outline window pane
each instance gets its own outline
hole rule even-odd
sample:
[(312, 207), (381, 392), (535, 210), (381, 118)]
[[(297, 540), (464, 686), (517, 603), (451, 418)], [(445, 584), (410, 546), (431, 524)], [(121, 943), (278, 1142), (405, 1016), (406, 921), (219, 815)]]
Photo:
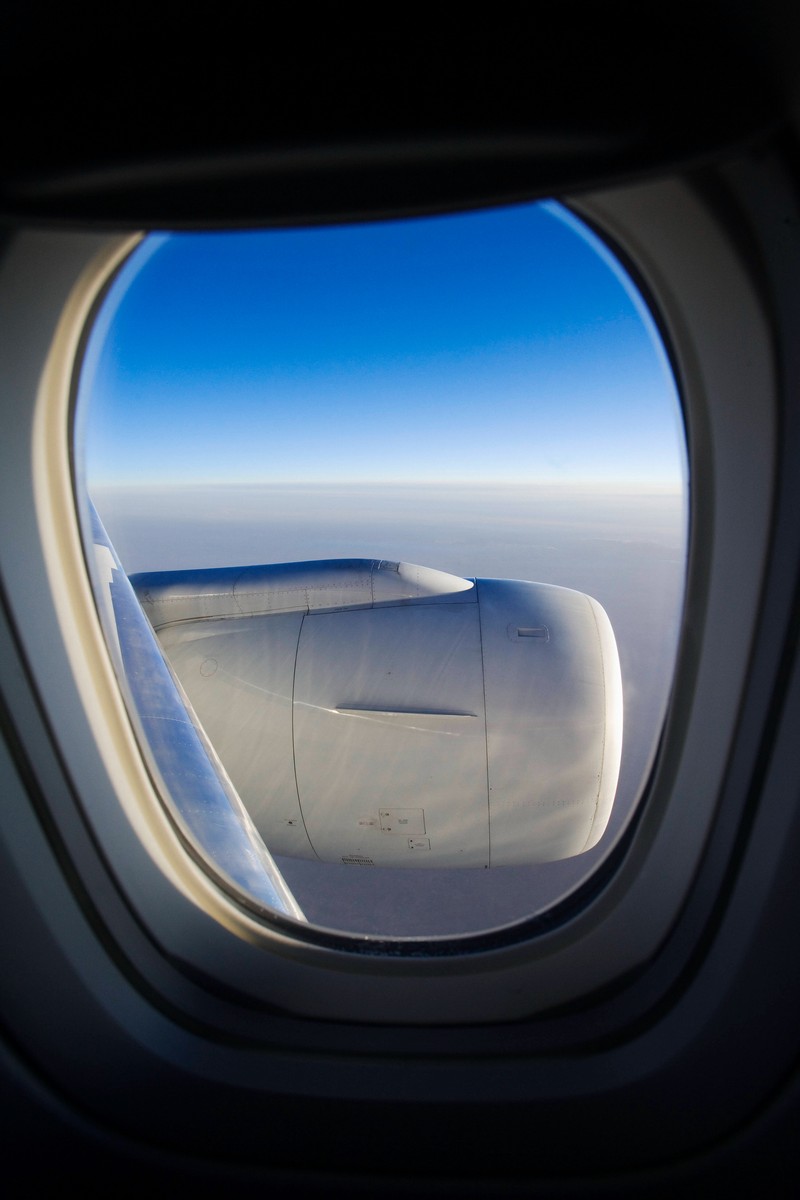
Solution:
[[(473, 932), (527, 916), (554, 903), (592, 873), (629, 818), (650, 768), (671, 683), (686, 562), (686, 453), (676, 386), (652, 317), (632, 282), (603, 243), (560, 204), (547, 203), (428, 219), (325, 228), (148, 238), (120, 273), (91, 334), (80, 385), (78, 426), (87, 488), (127, 571), (200, 720), (307, 918), (325, 926), (397, 936)], [(619, 780), (607, 827), (596, 846), (565, 811), (591, 803), (586, 776), (603, 773), (584, 704), (611, 676), (587, 682), (595, 661), (581, 631), (605, 609), (620, 656), (624, 723)], [(212, 646), (206, 610), (176, 609), (174, 572), (219, 570), (211, 590), (234, 606), (217, 612)], [(541, 666), (565, 639), (571, 656), (554, 675)], [(584, 593), (583, 616), (560, 629), (571, 595)], [(409, 563), (430, 569), (409, 600)], [(559, 708), (560, 680), (574, 681), (568, 706)], [(436, 850), (457, 826), (460, 849)], [(310, 593), (335, 597), (331, 604), (308, 605)], [(210, 575), (191, 583), (209, 593)], [(539, 590), (494, 581), (528, 581)]]

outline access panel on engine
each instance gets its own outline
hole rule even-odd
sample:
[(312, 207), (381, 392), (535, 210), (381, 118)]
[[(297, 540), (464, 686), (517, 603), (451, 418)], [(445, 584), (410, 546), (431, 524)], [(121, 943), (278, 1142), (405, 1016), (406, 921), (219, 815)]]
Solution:
[(299, 641), (294, 692), (294, 742), (299, 799), (309, 839), (320, 858), (370, 865), (437, 866), (488, 866), (488, 815), (486, 741), (479, 614), (477, 604), (435, 604), (309, 615), (305, 618)]

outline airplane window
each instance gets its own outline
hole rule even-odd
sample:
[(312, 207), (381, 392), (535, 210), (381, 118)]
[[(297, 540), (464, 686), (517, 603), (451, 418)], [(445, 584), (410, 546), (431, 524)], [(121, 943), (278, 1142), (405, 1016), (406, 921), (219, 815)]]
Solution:
[[(105, 527), (116, 576), (127, 576), (154, 639), (147, 662), (163, 654), (174, 691), (169, 712), (142, 687), (128, 689), (138, 708), (141, 738), (160, 747), (159, 771), (177, 806), (192, 810), (196, 775), (164, 767), (181, 728), (217, 771), (222, 805), (241, 830), (188, 831), (209, 863), (257, 901), (328, 928), (393, 937), (454, 935), (498, 927), (551, 907), (590, 876), (629, 823), (654, 759), (671, 684), (685, 580), (687, 537), (687, 458), (677, 387), (653, 316), (629, 274), (600, 237), (562, 205), (549, 202), (464, 214), (336, 227), (149, 236), (114, 279), (90, 332), (80, 377), (75, 430), (79, 479)], [(119, 672), (134, 673), (118, 630)]]

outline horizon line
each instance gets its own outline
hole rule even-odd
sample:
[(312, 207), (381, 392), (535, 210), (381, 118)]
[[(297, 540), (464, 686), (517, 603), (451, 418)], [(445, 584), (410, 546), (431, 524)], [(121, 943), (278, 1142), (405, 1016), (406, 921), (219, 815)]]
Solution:
[(654, 490), (681, 493), (687, 488), (683, 479), (617, 479), (599, 478), (551, 479), (438, 479), (333, 479), (285, 480), (265, 479), (237, 480), (203, 479), (139, 481), (98, 479), (84, 485), (88, 488), (147, 491), (165, 490), (214, 489), (221, 488), (241, 490), (269, 489), (294, 490), (404, 488), (418, 490), (426, 488), (496, 488), (517, 489), (522, 488), (632, 490)]

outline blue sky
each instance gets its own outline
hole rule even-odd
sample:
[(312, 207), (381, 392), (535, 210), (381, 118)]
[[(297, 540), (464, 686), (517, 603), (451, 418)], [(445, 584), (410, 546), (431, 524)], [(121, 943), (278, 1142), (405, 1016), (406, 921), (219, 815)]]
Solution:
[(557, 204), (537, 204), (451, 216), (328, 228), (152, 237), (131, 257), (112, 289), (91, 336), (82, 375), (80, 400), (89, 484), (368, 482), (628, 483), (678, 487), (685, 475), (675, 386), (651, 318), (622, 270), (595, 235)]

